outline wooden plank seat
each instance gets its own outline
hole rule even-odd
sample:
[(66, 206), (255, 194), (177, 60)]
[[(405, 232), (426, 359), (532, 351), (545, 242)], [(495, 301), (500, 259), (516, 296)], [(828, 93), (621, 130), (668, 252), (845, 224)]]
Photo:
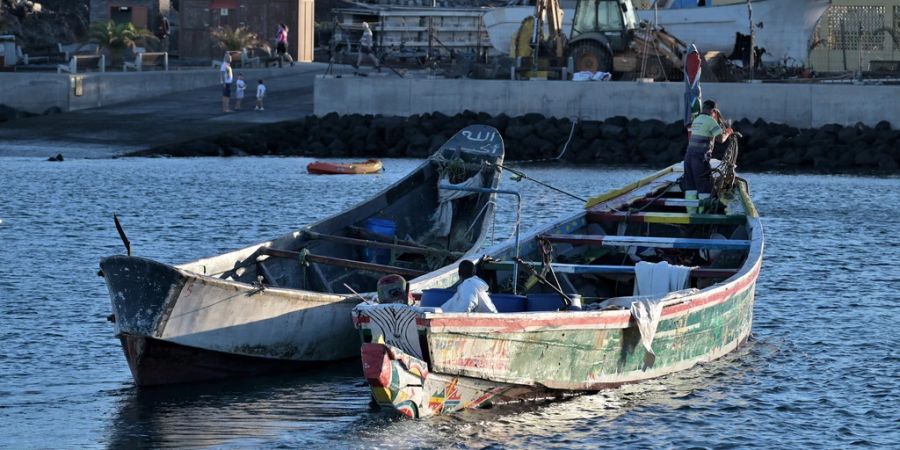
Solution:
[(748, 250), (750, 246), (750, 241), (746, 240), (711, 239), (679, 238), (632, 236), (586, 235), (566, 235), (562, 234), (556, 235), (551, 234), (539, 236), (553, 243), (566, 243), (578, 245), (605, 246), (636, 246), (662, 248), (695, 249), (740, 250)]
[[(635, 272), (635, 266), (618, 265), (597, 265), (575, 264), (552, 263), (551, 266), (556, 273), (565, 274), (598, 274), (621, 275), (633, 275)], [(696, 268), (691, 271), (691, 276), (698, 278), (726, 278), (735, 274), (738, 269), (708, 268)], [(492, 261), (484, 264), (484, 268), (490, 270), (512, 270), (515, 263), (514, 261)], [(528, 264), (535, 267), (539, 267), (542, 264), (538, 262), (528, 262)]]
[(139, 52), (136, 53), (133, 61), (125, 61), (123, 65), (123, 71), (127, 72), (130, 69), (140, 72), (147, 68), (160, 68), (165, 71), (168, 71), (169, 67), (168, 60), (168, 52)]
[(72, 55), (67, 64), (61, 64), (57, 65), (57, 73), (65, 72), (74, 74), (89, 69), (95, 69), (100, 71), (98, 72), (105, 72), (106, 62), (105, 55)]
[(635, 213), (621, 212), (617, 212), (589, 211), (587, 215), (588, 220), (594, 222), (617, 222), (638, 223), (684, 224), (727, 225), (738, 225), (747, 223), (746, 215), (697, 214), (662, 212), (639, 212)]
[(417, 270), (393, 266), (345, 259), (278, 249), (264, 247), (259, 250), (259, 254), (277, 257), (299, 260), (302, 256), (306, 261), (328, 265), (362, 270), (381, 273), (396, 274), (407, 277), (414, 278), (425, 274), (427, 272)]
[(673, 207), (696, 207), (700, 206), (700, 200), (695, 200), (697, 199), (690, 200), (678, 198), (648, 198), (636, 199), (632, 204), (634, 206), (645, 206), (647, 205)]

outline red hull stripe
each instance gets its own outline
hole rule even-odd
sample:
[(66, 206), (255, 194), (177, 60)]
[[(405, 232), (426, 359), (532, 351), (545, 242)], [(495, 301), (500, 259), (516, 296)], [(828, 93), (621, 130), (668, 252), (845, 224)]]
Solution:
[[(559, 327), (565, 326), (574, 327), (596, 326), (600, 328), (624, 328), (630, 325), (631, 316), (629, 311), (616, 311), (595, 315), (588, 313), (565, 313), (563, 317), (557, 316), (550, 318), (530, 318), (525, 315), (518, 315), (510, 318), (478, 315), (480, 317), (464, 316), (449, 316), (437, 315), (426, 318), (417, 319), (417, 325), (424, 327), (459, 328), (469, 327), (498, 329), (513, 331), (528, 328)], [(699, 309), (722, 303), (752, 287), (758, 277), (760, 264), (757, 264), (751, 271), (740, 280), (733, 284), (726, 285), (726, 289), (720, 289), (708, 294), (697, 294), (690, 302), (669, 306), (664, 309), (662, 315), (663, 319), (695, 309)]]

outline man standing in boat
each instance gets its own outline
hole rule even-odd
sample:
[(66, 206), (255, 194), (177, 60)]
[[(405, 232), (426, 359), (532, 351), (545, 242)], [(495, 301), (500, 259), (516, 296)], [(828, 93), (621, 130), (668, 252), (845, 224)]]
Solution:
[[(712, 182), (710, 161), (713, 149), (716, 141), (723, 143), (730, 137), (733, 131), (730, 127), (723, 130), (720, 122), (721, 116), (715, 101), (707, 100), (702, 103), (701, 113), (693, 120), (690, 128), (689, 141), (684, 159), (684, 171), (683, 180), (686, 200), (706, 199), (710, 197), (712, 189)], [(697, 208), (688, 207), (688, 213), (697, 213)]]
[(488, 294), (488, 284), (477, 276), (475, 274), (475, 266), (472, 261), (463, 259), (458, 266), (458, 271), (460, 282), (457, 287), (456, 293), (441, 306), (442, 312), (474, 312), (497, 313), (497, 310), (490, 298)]

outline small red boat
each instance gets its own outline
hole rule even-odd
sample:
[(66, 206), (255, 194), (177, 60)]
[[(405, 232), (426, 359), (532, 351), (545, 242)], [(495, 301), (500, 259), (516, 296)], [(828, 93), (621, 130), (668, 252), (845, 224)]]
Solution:
[(309, 174), (368, 174), (380, 172), (383, 168), (382, 161), (375, 159), (371, 159), (364, 162), (350, 163), (324, 162), (318, 161), (308, 164), (307, 169)]

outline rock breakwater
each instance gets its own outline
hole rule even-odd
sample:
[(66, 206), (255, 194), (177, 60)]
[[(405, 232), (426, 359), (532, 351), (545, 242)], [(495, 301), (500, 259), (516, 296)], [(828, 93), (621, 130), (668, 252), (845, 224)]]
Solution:
[[(437, 113), (403, 117), (334, 114), (248, 128), (228, 134), (158, 147), (130, 154), (134, 156), (164, 155), (175, 156), (244, 156), (253, 155), (335, 157), (426, 157), (456, 132), (470, 124), (486, 124), (496, 127), (504, 137), (508, 161), (540, 160), (557, 158), (569, 162), (587, 164), (659, 166), (681, 161), (685, 147), (686, 134), (682, 123), (614, 117), (603, 121), (573, 121), (566, 118), (548, 118), (536, 113), (514, 117), (467, 112), (452, 116)], [(742, 120), (733, 124), (734, 129), (742, 134), (739, 163), (744, 170), (802, 170), (835, 172), (869, 170), (896, 172), (900, 169), (900, 133), (885, 120), (874, 127), (858, 124), (854, 126), (828, 125), (812, 130), (759, 121)]]

